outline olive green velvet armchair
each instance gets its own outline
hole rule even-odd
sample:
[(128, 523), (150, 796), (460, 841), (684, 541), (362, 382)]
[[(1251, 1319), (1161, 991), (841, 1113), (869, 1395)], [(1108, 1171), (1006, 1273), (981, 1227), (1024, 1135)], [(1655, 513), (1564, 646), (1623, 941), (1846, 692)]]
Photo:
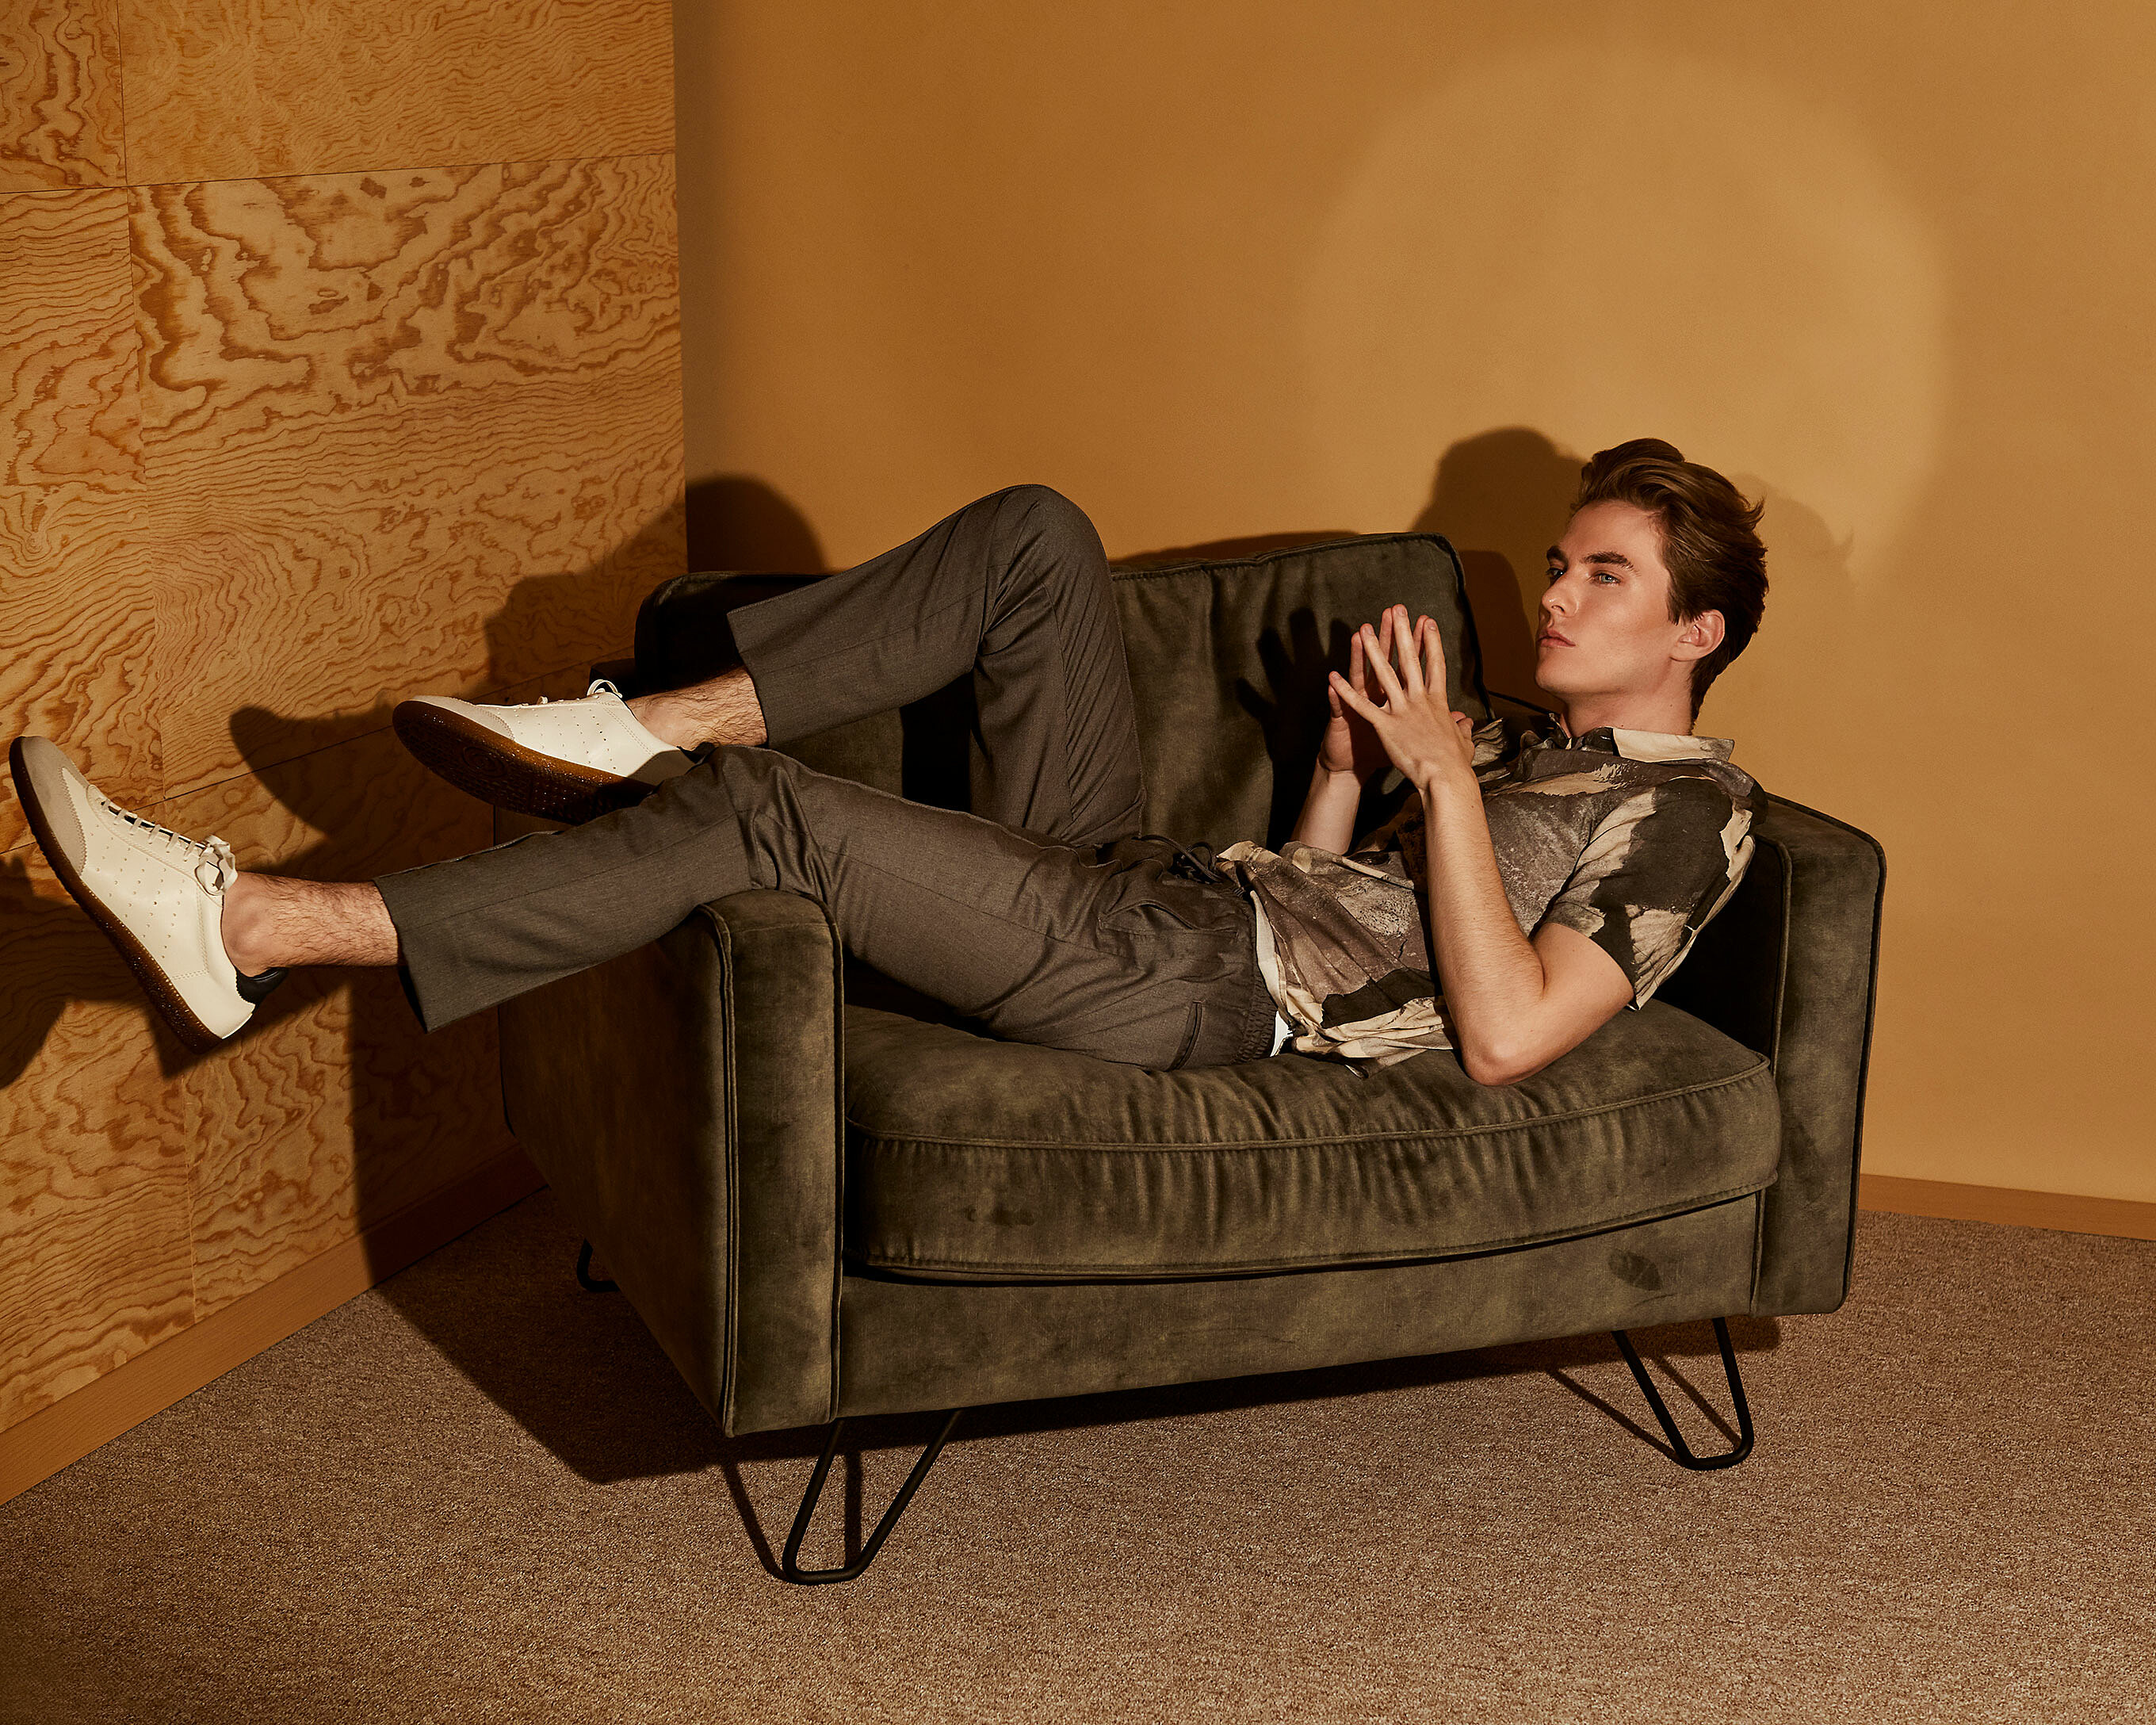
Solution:
[[(726, 1434), (830, 1425), (779, 1572), (795, 1582), (848, 1579), (871, 1561), (963, 1408), (1614, 1332), (1680, 1462), (1705, 1468), (1741, 1461), (1753, 1437), (1727, 1317), (1831, 1312), (1847, 1291), (1884, 859), (1872, 839), (1779, 798), (1760, 820), (1747, 878), (1657, 997), (1516, 1086), (1481, 1087), (1445, 1052), (1368, 1073), (1291, 1053), (1240, 1066), (1158, 1072), (991, 1040), (848, 962), (819, 904), (756, 891), (712, 902), (659, 942), (501, 1008), (502, 1076), (513, 1127), (653, 1334)], [(1491, 709), (1456, 558), (1441, 537), (1402, 533), (1296, 548), (1232, 562), (1117, 567), (1115, 583), (1140, 719), (1150, 829), (1190, 841), (1284, 837), (1309, 781), (1328, 664), (1345, 666), (1348, 631), (1398, 600), (1440, 621), (1455, 701), (1478, 720)], [(798, 1553), (847, 1417), (951, 1409), (891, 1509), (843, 1568), (803, 1569)], [(966, 685), (910, 708), (792, 746), (810, 764), (932, 802), (963, 807), (968, 775)], [(680, 685), (727, 662), (727, 612), (794, 578), (688, 576), (666, 584), (643, 608), (633, 676), (644, 689)], [(1688, 1450), (1624, 1332), (1682, 1320), (1712, 1320), (1736, 1407), (1737, 1446), (1703, 1458)], [(1403, 793), (1378, 785), (1363, 827)]]

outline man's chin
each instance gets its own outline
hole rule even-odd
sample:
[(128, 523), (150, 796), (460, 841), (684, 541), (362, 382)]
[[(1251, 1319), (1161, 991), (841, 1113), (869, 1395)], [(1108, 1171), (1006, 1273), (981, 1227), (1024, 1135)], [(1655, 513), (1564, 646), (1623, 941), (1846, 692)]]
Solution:
[(1546, 663), (1538, 667), (1534, 680), (1536, 689), (1551, 701), (1560, 705), (1578, 691), (1568, 687), (1568, 680)]

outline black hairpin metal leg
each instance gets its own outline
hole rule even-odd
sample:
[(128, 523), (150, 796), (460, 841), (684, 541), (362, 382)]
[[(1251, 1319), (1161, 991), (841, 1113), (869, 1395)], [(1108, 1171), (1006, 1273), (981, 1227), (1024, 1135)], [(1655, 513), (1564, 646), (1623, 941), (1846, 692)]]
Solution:
[(576, 1276), (580, 1286), (588, 1292), (607, 1293), (619, 1291), (619, 1283), (612, 1280), (594, 1280), (589, 1273), (593, 1253), (593, 1245), (588, 1239), (583, 1242), (576, 1268)]
[(943, 1448), (963, 1409), (949, 1410), (937, 1435), (923, 1452), (854, 1561), (844, 1567), (803, 1570), (798, 1563), (798, 1550), (811, 1525), (845, 1421), (835, 1421), (803, 1497), (783, 1550), (779, 1569), (783, 1579), (804, 1585), (844, 1582), (856, 1578), (869, 1567)]
[(1727, 1453), (1702, 1457), (1690, 1450), (1625, 1331), (1612, 1332), (1640, 1389), (1662, 1429), (1680, 1465), (1692, 1471), (1712, 1471), (1735, 1466), (1750, 1454), (1754, 1440), (1753, 1426), (1726, 1320), (1717, 1317), (1712, 1321), (1738, 1423), (1739, 1439)]

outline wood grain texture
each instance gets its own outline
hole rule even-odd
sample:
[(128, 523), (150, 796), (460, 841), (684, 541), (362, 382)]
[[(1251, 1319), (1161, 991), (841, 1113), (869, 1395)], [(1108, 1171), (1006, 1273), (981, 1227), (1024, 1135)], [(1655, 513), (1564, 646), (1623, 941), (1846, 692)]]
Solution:
[(193, 1314), (183, 1099), (163, 1065), (177, 1045), (159, 1045), (131, 976), (110, 947), (29, 854), (0, 858), (0, 1427), (13, 1423), (187, 1327)]
[(678, 342), (670, 162), (496, 168), (211, 187), (155, 188), (137, 194), (135, 228), (146, 354), (146, 544), (157, 573), (164, 783), (168, 795), (242, 769), (228, 716), (249, 703), (300, 704), (339, 735), (357, 735), (396, 701), (419, 692), (481, 693), (568, 664), (625, 636), (642, 593), (684, 566)]
[(628, 156), (673, 149), (671, 13), (663, 0), (121, 0), (127, 69), (127, 149), (131, 177), (137, 183), (333, 172), (384, 166)]
[[(320, 971), (296, 974), (262, 1009), (244, 1033), (190, 1067), (182, 1079), (192, 1165), (196, 1313), (204, 1317), (414, 1202), (511, 1147), (499, 1094), (498, 1057), (491, 1014), (425, 1035), (390, 971)], [(312, 879), (359, 880), (477, 850), (492, 843), (489, 810), (421, 768), (385, 730), (167, 803), (160, 817), (190, 834), (215, 831), (233, 843), (243, 866)]]
[[(131, 197), (142, 385), (126, 399), (149, 414), (124, 499), (76, 481), (0, 493), (0, 553), (17, 574), (0, 591), (0, 624), (20, 649), (0, 664), (0, 724), (58, 738), (107, 793), (134, 807), (267, 764), (234, 737), (234, 714), (261, 706), (310, 718), (309, 748), (378, 728), (393, 701), (421, 691), (485, 694), (624, 641), (641, 595), (685, 565), (671, 163), (664, 160), (413, 172), (388, 182), (369, 175), (7, 200), (0, 207), (105, 198), (105, 252), (87, 244), (82, 222), (41, 213), (30, 230), (49, 259), (72, 245), (74, 275), (49, 263), (21, 325), (49, 329), (84, 256), (110, 258), (110, 200)], [(26, 830), (13, 798), (0, 800), (0, 850), (20, 844)], [(96, 349), (52, 338), (48, 378)], [(28, 384), (18, 424), (57, 424)]]
[(382, 1280), (533, 1192), (545, 1183), (521, 1150), (495, 1158), (419, 1203), (332, 1249), (44, 1409), (0, 1431), (0, 1505)]
[(137, 187), (131, 193), (150, 430), (160, 451), (275, 429), (286, 435), (360, 408), (458, 391), (649, 367), (678, 370), (678, 290), (670, 157), (617, 162), (552, 162)]
[[(138, 341), (128, 253), (127, 193), (116, 190), (10, 195), (0, 198), (0, 732), (64, 737), (86, 772), (123, 801), (152, 801), (163, 793), (160, 737), (149, 683), (153, 652), (151, 588), (144, 578), (134, 531), (142, 486)], [(13, 796), (0, 799), (0, 850), (19, 844), (26, 830)]]
[(129, 492), (141, 481), (140, 402), (136, 379), (139, 351), (131, 290), (126, 193), (93, 190), (13, 194), (0, 198), (0, 479), (9, 486)]
[[(41, 735), (60, 740), (80, 768), (107, 793), (130, 808), (157, 802), (163, 788), (160, 711), (152, 680), (156, 655), (154, 588), (126, 532), (128, 511), (109, 504), (0, 489), (0, 733)], [(28, 839), (27, 824), (12, 790), (0, 798), (0, 849), (13, 849)]]
[(222, 778), (246, 760), (231, 728), (239, 711), (264, 704), (307, 715), (319, 742), (377, 727), (396, 701), (418, 693), (475, 693), (567, 664), (629, 636), (641, 595), (681, 566), (677, 393), (664, 374), (639, 372), (567, 384), (453, 396), (429, 408), (348, 418), (331, 436), (234, 439), (161, 470), (153, 540), (162, 772), (170, 790)]
[[(685, 566), (669, 7), (644, 0), (19, 0), (0, 26), (0, 727), (54, 737), (109, 795), (185, 831), (228, 838), (250, 865), (357, 879), (489, 843), (490, 812), (408, 762), (385, 727), (396, 700), (430, 690), (511, 699), (577, 691), (590, 660), (624, 649), (642, 594)], [(204, 1059), (188, 1055), (154, 1018), (117, 956), (55, 886), (10, 795), (0, 816), (0, 1425), (74, 1432), (67, 1403), (133, 1360), (132, 1383), (169, 1386), (158, 1343), (217, 1331), (335, 1263), (350, 1281), (358, 1242), (426, 1231), (444, 1192), (494, 1191), (508, 1165), (491, 1017), (424, 1037), (390, 973), (312, 973), (288, 983), (242, 1035)]]
[(119, 184), (125, 181), (117, 0), (13, 0), (0, 15), (0, 193)]

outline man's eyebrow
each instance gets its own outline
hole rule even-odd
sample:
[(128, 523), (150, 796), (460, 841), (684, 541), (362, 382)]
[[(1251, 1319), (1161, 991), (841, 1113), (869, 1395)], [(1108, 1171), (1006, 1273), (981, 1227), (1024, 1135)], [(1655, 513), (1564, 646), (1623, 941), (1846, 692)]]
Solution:
[[(1589, 554), (1580, 559), (1581, 562), (1620, 567), (1630, 570), (1634, 567), (1626, 557), (1616, 552), (1601, 552)], [(1566, 560), (1559, 547), (1553, 544), (1546, 552), (1546, 559), (1552, 563), (1564, 563)]]

